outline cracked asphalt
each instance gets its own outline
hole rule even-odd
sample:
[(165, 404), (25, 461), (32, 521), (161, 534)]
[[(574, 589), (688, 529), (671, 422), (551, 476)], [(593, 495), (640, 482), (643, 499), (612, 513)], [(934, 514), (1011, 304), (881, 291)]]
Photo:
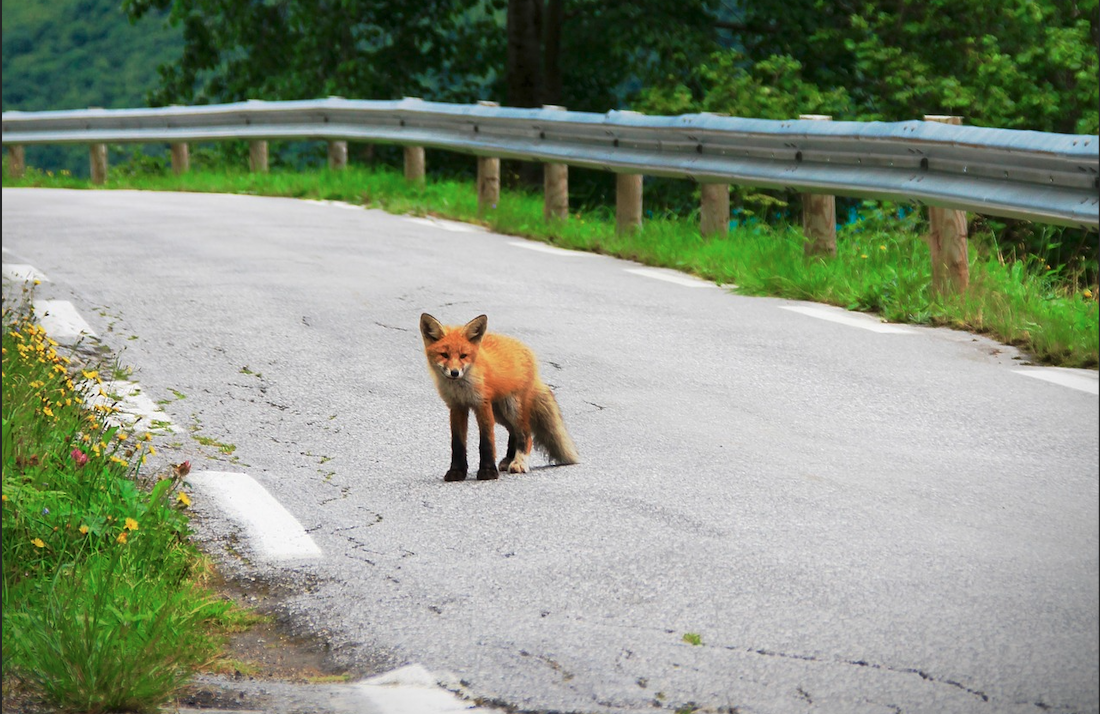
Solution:
[[(213, 504), (198, 503), (202, 536), (230, 572), (279, 584), (284, 618), (324, 642), (333, 660), (364, 675), (407, 663), (452, 674), (479, 701), (531, 712), (671, 712), (692, 707), (711, 712), (1098, 712), (1099, 431), (1097, 395), (1018, 374), (1027, 358), (982, 336), (916, 326), (909, 334), (882, 334), (781, 309), (803, 303), (694, 288), (626, 271), (638, 266), (606, 257), (527, 250), (518, 239), (387, 214), (286, 199), (214, 195), (3, 189), (3, 246), (51, 277), (51, 290), (67, 296), (183, 431), (165, 453), (193, 457), (198, 468), (249, 473), (295, 515), (325, 554), (318, 560), (266, 565), (254, 558)], [(427, 374), (416, 322), (424, 310), (452, 324), (488, 313), (490, 329), (520, 337), (535, 349), (583, 462), (485, 482), (443, 483), (449, 459), (448, 415)]]

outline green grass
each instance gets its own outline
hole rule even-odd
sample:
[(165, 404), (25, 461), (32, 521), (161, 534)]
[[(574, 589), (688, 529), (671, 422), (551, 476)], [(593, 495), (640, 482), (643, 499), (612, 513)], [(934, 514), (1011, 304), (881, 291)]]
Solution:
[(188, 539), (187, 497), (180, 488), (189, 465), (175, 466), (168, 474), (145, 477), (138, 473), (148, 454), (155, 453), (150, 435), (132, 433), (109, 423), (110, 404), (96, 411), (83, 407), (82, 389), (100, 384), (99, 371), (75, 366), (37, 325), (27, 288), (18, 296), (3, 295), (3, 496), (2, 525), (3, 683), (5, 696), (34, 697), (63, 712), (151, 711), (168, 700), (195, 670), (220, 657), (224, 633), (241, 621), (242, 613), (204, 587), (204, 561)]
[[(541, 195), (506, 190), (496, 210), (479, 216), (473, 182), (435, 179), (422, 186), (409, 185), (397, 170), (354, 167), (340, 173), (324, 170), (254, 174), (241, 170), (198, 170), (176, 177), (153, 163), (114, 168), (105, 188), (235, 193), (347, 201), (397, 213), (437, 216), (483, 224), (499, 232), (541, 240), (565, 248), (597, 252), (684, 271), (736, 288), (739, 293), (815, 301), (878, 314), (889, 321), (951, 327), (985, 334), (1004, 343), (1020, 347), (1038, 363), (1072, 367), (1097, 368), (1100, 337), (1097, 286), (1078, 284), (1038, 261), (1007, 261), (989, 246), (997, 244), (995, 234), (972, 236), (970, 262), (971, 287), (963, 295), (937, 296), (931, 289), (931, 262), (918, 212), (899, 220), (887, 209), (868, 204), (863, 220), (844, 227), (838, 237), (838, 255), (831, 260), (804, 256), (802, 230), (788, 226), (740, 226), (724, 238), (700, 238), (696, 215), (685, 220), (673, 215), (648, 217), (641, 230), (629, 235), (616, 235), (614, 217), (609, 209), (572, 214), (567, 221), (545, 222)], [(25, 177), (16, 181), (4, 176), (4, 186), (89, 188), (87, 181), (28, 169)]]

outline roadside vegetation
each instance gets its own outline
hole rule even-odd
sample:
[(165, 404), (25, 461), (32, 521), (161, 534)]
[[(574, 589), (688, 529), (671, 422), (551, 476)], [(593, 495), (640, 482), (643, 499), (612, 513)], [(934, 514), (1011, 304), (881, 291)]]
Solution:
[[(782, 221), (768, 224), (744, 212), (726, 237), (702, 238), (699, 233), (697, 215), (680, 216), (672, 212), (648, 216), (639, 232), (617, 236), (613, 211), (602, 206), (572, 213), (567, 221), (545, 222), (541, 195), (521, 190), (504, 191), (499, 206), (487, 215), (478, 215), (475, 186), (470, 180), (439, 178), (420, 186), (410, 185), (395, 168), (350, 166), (342, 172), (320, 169), (253, 174), (242, 170), (206, 167), (175, 177), (157, 160), (143, 157), (112, 169), (106, 188), (233, 193), (343, 201), (403, 214), (428, 215), (479, 223), (499, 232), (536, 239), (569, 249), (592, 251), (684, 271), (733, 287), (742, 294), (766, 295), (826, 303), (850, 309), (876, 313), (888, 321), (947, 327), (976, 332), (1021, 349), (1037, 363), (1068, 367), (1097, 368), (1100, 338), (1096, 265), (1078, 252), (1061, 253), (1057, 238), (1060, 229), (1037, 226), (1048, 255), (1018, 254), (998, 244), (998, 223), (979, 219), (971, 222), (970, 289), (960, 295), (937, 296), (931, 288), (931, 259), (921, 234), (927, 229), (923, 212), (887, 203), (863, 203), (838, 233), (836, 258), (805, 258), (801, 228)], [(87, 180), (29, 169), (21, 180), (4, 179), (4, 186), (90, 188)]]
[(111, 417), (118, 407), (100, 402), (96, 409), (85, 408), (85, 396), (103, 391), (101, 371), (64, 354), (36, 322), (30, 298), (32, 288), (5, 287), (3, 310), (3, 448), (2, 517), (3, 691), (4, 709), (45, 706), (52, 710), (82, 712), (152, 711), (170, 699), (198, 668), (209, 666), (220, 658), (225, 634), (246, 624), (250, 617), (205, 586), (210, 569), (188, 537), (188, 496), (181, 488), (190, 464), (175, 465), (166, 474), (141, 475), (147, 455), (156, 454), (151, 435), (128, 430)]

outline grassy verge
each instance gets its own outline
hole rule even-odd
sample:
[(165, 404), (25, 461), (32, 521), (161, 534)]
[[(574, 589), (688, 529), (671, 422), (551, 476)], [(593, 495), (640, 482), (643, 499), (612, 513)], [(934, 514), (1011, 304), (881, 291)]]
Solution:
[[(599, 252), (654, 265), (679, 269), (725, 284), (736, 285), (738, 292), (824, 302), (855, 310), (876, 312), (891, 321), (952, 327), (986, 334), (1006, 344), (1018, 346), (1040, 363), (1071, 367), (1097, 368), (1100, 337), (1097, 287), (1076, 284), (1040, 261), (1006, 261), (995, 251), (981, 247), (995, 244), (995, 235), (976, 236), (971, 251), (971, 287), (964, 295), (941, 297), (930, 291), (930, 257), (917, 212), (899, 220), (894, 212), (869, 206), (862, 220), (844, 227), (838, 238), (838, 257), (828, 260), (804, 257), (802, 231), (793, 227), (739, 226), (724, 238), (701, 239), (696, 220), (667, 216), (649, 217), (640, 232), (618, 237), (610, 211), (578, 213), (565, 222), (545, 223), (540, 195), (508, 191), (490, 215), (478, 216), (475, 187), (468, 181), (438, 180), (421, 187), (409, 185), (396, 170), (352, 167), (343, 172), (322, 171), (255, 173), (203, 170), (181, 175), (113, 171), (106, 188), (238, 193), (348, 201), (399, 213), (432, 215), (480, 223), (499, 232), (538, 239), (568, 248)], [(86, 181), (29, 170), (23, 180), (4, 179), (4, 186), (89, 188)]]
[(139, 469), (154, 448), (149, 434), (132, 433), (112, 423), (110, 404), (91, 411), (83, 406), (85, 390), (99, 390), (99, 371), (76, 366), (36, 324), (27, 288), (20, 297), (3, 296), (2, 521), (3, 686), (5, 704), (39, 698), (52, 709), (86, 712), (151, 711), (172, 697), (196, 670), (219, 657), (225, 633), (241, 624), (246, 616), (204, 587), (205, 563), (188, 539), (187, 496), (179, 488), (189, 466), (181, 463), (165, 475), (139, 478)]

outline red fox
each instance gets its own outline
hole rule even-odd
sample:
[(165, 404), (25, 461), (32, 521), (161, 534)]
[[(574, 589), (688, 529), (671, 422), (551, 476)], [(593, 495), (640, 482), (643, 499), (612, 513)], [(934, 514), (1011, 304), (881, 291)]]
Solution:
[(473, 408), (480, 433), (478, 480), (498, 479), (494, 433), (495, 421), (502, 423), (509, 433), (507, 452), (499, 467), (500, 472), (526, 473), (533, 442), (555, 462), (561, 464), (576, 464), (579, 458), (572, 440), (566, 430), (554, 394), (539, 378), (535, 355), (526, 345), (510, 337), (486, 333), (487, 317), (482, 315), (461, 326), (445, 326), (427, 313), (421, 315), (420, 326), (429, 367), (439, 393), (450, 410), (452, 458), (444, 481), (460, 481), (466, 479), (468, 466), (466, 444), (469, 410)]

